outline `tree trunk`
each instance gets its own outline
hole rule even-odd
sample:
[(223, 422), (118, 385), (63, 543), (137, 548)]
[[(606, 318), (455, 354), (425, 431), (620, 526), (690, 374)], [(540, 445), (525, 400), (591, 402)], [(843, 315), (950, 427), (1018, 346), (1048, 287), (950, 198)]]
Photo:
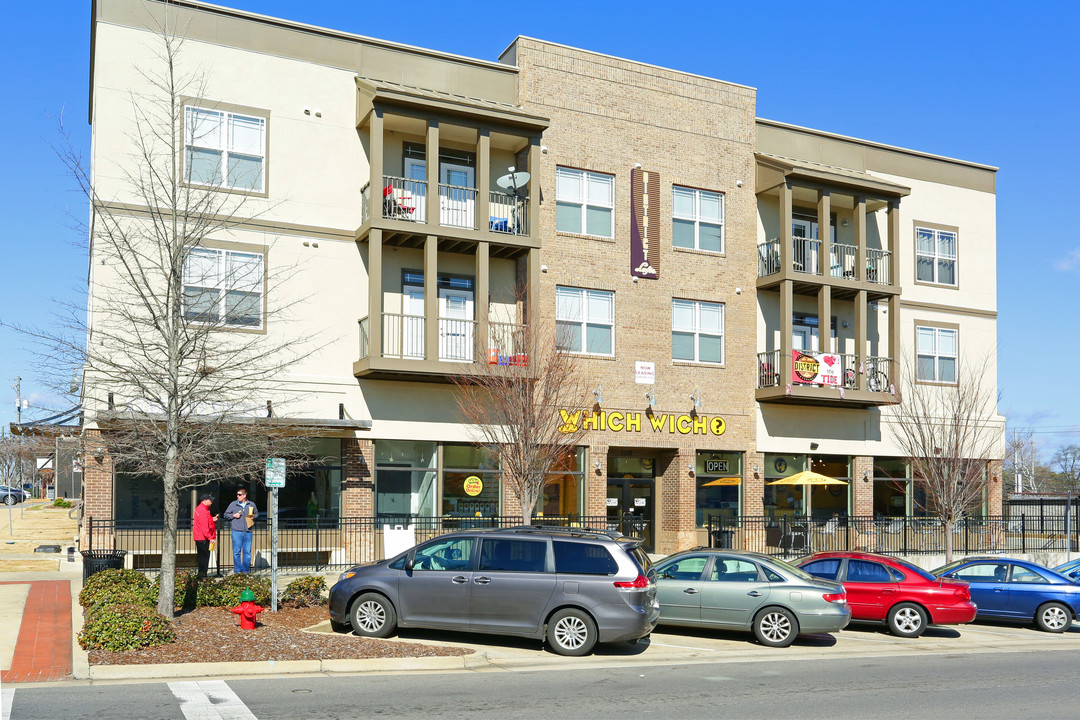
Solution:
[(164, 517), (162, 543), (161, 566), (157, 612), (161, 615), (170, 619), (174, 617), (178, 506), (178, 465), (176, 446), (169, 447), (163, 485)]
[(953, 529), (955, 525), (954, 521), (946, 519), (943, 523), (945, 535), (944, 541), (945, 557), (945, 563), (948, 564), (952, 562), (953, 552)]

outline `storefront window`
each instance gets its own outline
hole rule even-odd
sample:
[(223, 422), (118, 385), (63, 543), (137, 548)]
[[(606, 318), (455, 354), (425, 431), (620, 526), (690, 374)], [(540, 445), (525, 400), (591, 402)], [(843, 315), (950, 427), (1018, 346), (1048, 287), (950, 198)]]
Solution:
[(848, 485), (828, 485), (808, 487), (812, 517), (815, 522), (826, 522), (834, 517), (846, 518), (848, 513), (851, 484), (851, 459), (847, 456), (838, 456), (823, 455), (810, 457), (810, 470), (828, 477), (845, 481)]
[(500, 490), (498, 460), (496, 456), (474, 445), (445, 445), (443, 451), (443, 486), (442, 515), (452, 517), (494, 517), (500, 513)]
[(436, 469), (436, 442), (377, 440), (375, 444), (375, 510), (378, 517), (402, 516), (406, 517), (435, 515)]
[(697, 451), (695, 463), (696, 489), (696, 524), (700, 527), (707, 526), (713, 516), (734, 517), (738, 515), (741, 502), (741, 487), (743, 454), (734, 452)]
[(569, 450), (553, 465), (551, 473), (547, 476), (539, 509), (546, 516), (561, 516), (580, 515), (582, 511), (582, 500), (584, 448), (574, 448)]
[(790, 455), (766, 454), (764, 460), (764, 477), (765, 481), (763, 503), (766, 515), (775, 517), (790, 516), (803, 513), (803, 487), (794, 485), (770, 485), (771, 482), (793, 475), (807, 469), (807, 455)]
[[(882, 458), (874, 461), (874, 493), (873, 510), (875, 517), (900, 517), (908, 514), (908, 497), (911, 490), (911, 483), (908, 464), (902, 460)], [(923, 500), (920, 508), (916, 508), (915, 514), (925, 514), (925, 493), (921, 493)]]

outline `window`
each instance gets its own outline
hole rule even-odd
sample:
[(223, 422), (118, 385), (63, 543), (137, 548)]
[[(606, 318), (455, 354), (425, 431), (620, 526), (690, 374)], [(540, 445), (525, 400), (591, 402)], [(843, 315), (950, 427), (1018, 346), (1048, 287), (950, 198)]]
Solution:
[(1028, 569), (1018, 565), (1013, 565), (1011, 574), (1009, 578), (1009, 582), (1014, 583), (1025, 583), (1048, 584), (1049, 580), (1036, 571)]
[(893, 577), (886, 568), (878, 563), (851, 559), (848, 563), (845, 582), (890, 583), (896, 582)]
[(708, 560), (708, 556), (696, 555), (682, 558), (675, 561), (664, 564), (657, 568), (658, 577), (662, 579), (669, 579), (689, 581), (699, 580)]
[(557, 342), (560, 347), (570, 352), (597, 355), (613, 356), (614, 293), (609, 291), (590, 290), (566, 287), (556, 287), (556, 320)]
[(264, 168), (266, 141), (266, 119), (222, 111), (216, 111), (188, 106), (185, 110), (185, 180), (189, 182), (246, 191), (263, 192), (265, 187)]
[(830, 558), (812, 562), (802, 566), (802, 570), (815, 576), (831, 580), (836, 580), (840, 571), (841, 560), (837, 558)]
[(723, 362), (723, 331), (724, 317), (723, 304), (675, 299), (673, 303), (672, 336), (672, 351), (674, 360), (718, 364)]
[(748, 561), (724, 557), (716, 557), (714, 562), (712, 570), (706, 580), (716, 582), (753, 582), (758, 580), (758, 571), (756, 565)]
[(721, 194), (702, 190), (673, 186), (673, 243), (675, 247), (701, 250), (720, 253), (724, 251), (724, 234), (723, 219), (724, 215), (723, 198)]
[(957, 256), (957, 232), (916, 227), (916, 262), (917, 280), (922, 282), (957, 286), (956, 272)]
[(556, 230), (560, 232), (591, 235), (608, 238), (613, 237), (613, 210), (614, 176), (560, 167), (557, 169), (556, 204)]
[(478, 571), (496, 571), (542, 573), (546, 571), (547, 553), (547, 542), (541, 541), (497, 539), (483, 539), (481, 548)]
[(414, 556), (414, 570), (451, 571), (461, 571), (468, 568), (470, 561), (473, 544), (473, 538), (456, 538), (444, 540), (438, 540), (417, 549)]
[(969, 582), (1005, 582), (1008, 574), (1008, 566), (1005, 564), (989, 563), (982, 563), (969, 566), (950, 574), (949, 577), (952, 577)]
[(243, 252), (200, 247), (188, 249), (184, 261), (183, 275), (184, 289), (183, 307), (185, 320), (245, 328), (261, 328), (263, 324), (263, 307), (264, 257), (263, 253)]
[(564, 574), (614, 575), (618, 570), (618, 565), (607, 549), (603, 545), (560, 541), (552, 541), (557, 573)]
[(917, 380), (929, 382), (957, 383), (956, 371), (958, 352), (957, 329), (926, 327), (917, 327)]

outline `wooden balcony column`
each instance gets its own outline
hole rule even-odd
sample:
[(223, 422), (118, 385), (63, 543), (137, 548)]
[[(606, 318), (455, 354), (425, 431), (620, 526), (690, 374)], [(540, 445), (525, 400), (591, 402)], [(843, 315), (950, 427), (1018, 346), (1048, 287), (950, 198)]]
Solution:
[[(541, 161), (541, 136), (536, 136), (531, 139), (528, 158), (528, 172), (532, 175), (527, 190), (528, 199), (527, 214), (527, 235), (539, 238), (540, 196), (539, 176)], [(551, 196), (554, 197), (554, 191)]]
[(540, 262), (539, 249), (531, 248), (528, 252), (526, 262), (526, 305), (523, 317), (524, 322), (535, 326), (532, 331), (538, 328), (539, 308)]
[(819, 351), (825, 353), (833, 353), (832, 341), (831, 316), (831, 287), (827, 282), (819, 288), (818, 295), (818, 307)]
[(856, 245), (856, 279), (867, 280), (867, 234), (866, 201), (865, 196), (857, 195), (853, 197), (853, 225), (854, 241)]
[[(780, 283), (780, 316), (781, 320), (780, 333), (780, 366), (778, 370), (780, 377), (781, 386), (789, 386), (791, 382), (793, 347), (793, 280), (785, 280)], [(789, 237), (790, 235), (790, 219), (787, 224)], [(787, 244), (790, 246), (790, 236)]]
[[(491, 172), (490, 149), (490, 131), (486, 128), (479, 131), (477, 146), (476, 186), (477, 190), (475, 205), (475, 225), (476, 229), (487, 232), (490, 227), (490, 176)], [(477, 303), (479, 304), (482, 296), (477, 294)]]
[[(855, 341), (858, 362), (866, 369), (866, 360), (868, 356), (867, 334), (868, 312), (867, 290), (863, 289), (857, 292), (854, 307), (854, 319)], [(867, 375), (865, 371), (857, 374), (857, 389), (861, 391), (867, 390)]]
[(889, 297), (888, 308), (889, 315), (888, 328), (889, 356), (891, 360), (891, 366), (888, 375), (890, 383), (900, 393), (902, 369), (901, 364), (901, 321), (900, 302), (901, 296), (897, 294)]
[(439, 143), (439, 122), (435, 120), (429, 120), (427, 125), (425, 154), (426, 162), (426, 177), (427, 185), (425, 210), (427, 223), (432, 226), (441, 224), (440, 202), (441, 198), (439, 183), (440, 162)]
[(889, 281), (892, 286), (898, 288), (900, 284), (899, 253), (900, 219), (900, 199), (894, 199), (889, 201), (887, 212), (887, 244), (890, 255), (890, 274)]
[(375, 108), (370, 113), (369, 131), (370, 135), (369, 142), (370, 165), (369, 172), (370, 178), (369, 183), (369, 217), (372, 221), (382, 217), (383, 197), (382, 189), (385, 185), (383, 174), (384, 144), (384, 127), (382, 110)]
[[(368, 317), (369, 357), (381, 358), (383, 354), (383, 346), (381, 337), (383, 324), (382, 311), (382, 299), (383, 293), (382, 284), (383, 266), (382, 257), (383, 253), (382, 230), (377, 228), (372, 228), (368, 236), (368, 284), (369, 288), (368, 307)], [(381, 211), (381, 192), (379, 210)]]
[[(476, 288), (474, 305), (475, 310), (477, 346), (484, 352), (490, 347), (489, 318), (490, 299), (489, 294), (490, 277), (489, 252), (489, 244), (485, 242), (477, 243), (475, 263)], [(486, 362), (485, 356), (474, 357), (475, 362)]]
[(439, 336), (438, 299), (438, 238), (434, 235), (428, 235), (425, 240), (424, 249), (424, 359), (428, 361), (438, 361), (440, 352)]
[[(822, 270), (822, 278), (831, 278), (831, 249), (832, 239), (830, 215), (831, 196), (828, 190), (818, 190), (817, 208), (819, 244), (819, 266)], [(819, 319), (819, 339), (823, 337), (821, 321)], [(827, 346), (823, 346), (823, 351), (828, 352)], [(829, 318), (819, 314), (819, 318)]]
[[(787, 274), (793, 270), (792, 205), (792, 188), (790, 182), (785, 182), (780, 187), (780, 206), (779, 210), (780, 220), (780, 262), (781, 272)], [(789, 338), (789, 354), (790, 352), (790, 336)]]

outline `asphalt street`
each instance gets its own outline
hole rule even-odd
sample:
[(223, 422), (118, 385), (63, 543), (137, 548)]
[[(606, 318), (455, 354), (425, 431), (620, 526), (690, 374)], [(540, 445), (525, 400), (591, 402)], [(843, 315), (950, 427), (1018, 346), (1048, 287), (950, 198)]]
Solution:
[(589, 658), (560, 658), (531, 643), (437, 633), (415, 639), (442, 642), (455, 640), (486, 652), (489, 662), (453, 672), (388, 672), (360, 674), (177, 679), (169, 681), (56, 683), (2, 688), (3, 720), (54, 720), (84, 718), (116, 720), (327, 720), (362, 717), (489, 718), (594, 718), (618, 715), (658, 718), (998, 718), (1074, 718), (1078, 715), (1073, 670), (1080, 645), (1080, 627), (1060, 636), (1041, 633), (1027, 627), (977, 624), (960, 628), (931, 628), (925, 637), (907, 641), (871, 628), (848, 629), (834, 636), (808, 636), (786, 650), (763, 648), (738, 633), (655, 632), (647, 645), (624, 650), (616, 646)]

